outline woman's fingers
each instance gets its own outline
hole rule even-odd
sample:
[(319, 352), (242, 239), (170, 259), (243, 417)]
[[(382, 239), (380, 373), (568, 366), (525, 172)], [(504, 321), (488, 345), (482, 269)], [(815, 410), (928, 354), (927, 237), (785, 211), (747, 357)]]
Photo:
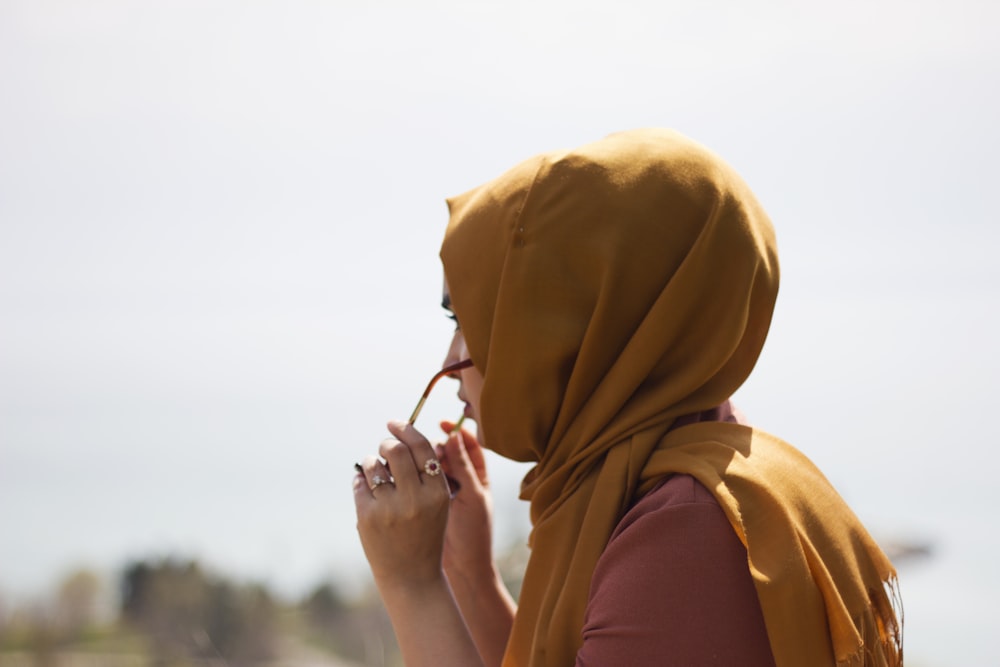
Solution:
[[(372, 497), (378, 491), (382, 492), (393, 489), (393, 479), (386, 465), (379, 459), (370, 455), (364, 459), (362, 463), (356, 465), (357, 471), (360, 477), (360, 482), (363, 486), (368, 488)], [(383, 487), (390, 487), (384, 490)]]
[(446, 465), (446, 471), (449, 475), (457, 480), (460, 485), (471, 485), (475, 478), (475, 471), (468, 458), (463, 445), (464, 435), (461, 430), (453, 430), (453, 422), (442, 422), (442, 429), (448, 433), (447, 440), (441, 445), (442, 459)]
[(379, 448), (379, 453), (387, 462), (398, 484), (428, 483), (430, 478), (441, 478), (437, 483), (446, 488), (442, 467), (434, 449), (425, 437), (410, 424), (403, 422), (393, 421), (388, 424), (389, 432), (396, 437), (382, 441)]
[(482, 448), (473, 434), (464, 429), (454, 430), (455, 422), (443, 421), (440, 426), (449, 436), (443, 447), (448, 461), (448, 472), (461, 482), (470, 483), (474, 480), (483, 486), (488, 486), (488, 479), (485, 459)]
[(469, 460), (476, 472), (478, 479), (482, 485), (489, 486), (485, 456), (483, 448), (475, 437), (463, 437), (463, 445)]
[(356, 508), (359, 520), (364, 509), (373, 499), (368, 486), (363, 472), (357, 471), (353, 480), (353, 489), (355, 500)]

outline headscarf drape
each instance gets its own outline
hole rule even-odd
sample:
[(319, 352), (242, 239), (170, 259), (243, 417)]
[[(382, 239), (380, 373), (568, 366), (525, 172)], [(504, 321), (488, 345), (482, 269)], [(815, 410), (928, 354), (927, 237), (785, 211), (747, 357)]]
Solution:
[(714, 493), (746, 549), (777, 665), (900, 665), (901, 647), (893, 602), (894, 568), (822, 474), (797, 450), (768, 434), (737, 424), (702, 423), (670, 429), (677, 417), (720, 405), (744, 382), (757, 360), (768, 330), (778, 286), (778, 266), (772, 225), (745, 183), (716, 155), (671, 130), (642, 130), (616, 134), (572, 151), (549, 153), (527, 160), (491, 182), (448, 201), (451, 215), (441, 253), (452, 302), (474, 363), (484, 376), (479, 423), (486, 446), (506, 457), (537, 462), (522, 484), (522, 497), (531, 502), (531, 551), (504, 666), (571, 666), (581, 642), (581, 630), (593, 569), (616, 525), (628, 507), (670, 473), (690, 473)]

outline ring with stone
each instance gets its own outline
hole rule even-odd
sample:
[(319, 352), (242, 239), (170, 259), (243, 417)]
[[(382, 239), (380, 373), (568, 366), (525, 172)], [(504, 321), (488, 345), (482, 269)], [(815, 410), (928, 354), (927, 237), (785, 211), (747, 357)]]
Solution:
[(372, 479), (370, 490), (373, 491), (380, 486), (389, 483), (389, 481), (380, 475), (375, 475)]
[(437, 476), (441, 474), (442, 470), (439, 460), (435, 458), (430, 458), (424, 464), (423, 469), (426, 474), (430, 476)]

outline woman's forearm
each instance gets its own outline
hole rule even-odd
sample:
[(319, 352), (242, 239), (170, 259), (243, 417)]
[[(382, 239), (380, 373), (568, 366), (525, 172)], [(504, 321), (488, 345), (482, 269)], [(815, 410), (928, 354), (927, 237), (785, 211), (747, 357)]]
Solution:
[(499, 667), (503, 658), (517, 606), (495, 567), (491, 564), (473, 576), (452, 570), (447, 571), (448, 580), (481, 657), (487, 667)]
[(404, 588), (380, 587), (380, 593), (393, 626), (405, 666), (410, 667), (480, 667), (484, 664), (450, 589), (449, 583), (443, 574), (440, 578), (426, 583), (418, 587), (408, 586)]

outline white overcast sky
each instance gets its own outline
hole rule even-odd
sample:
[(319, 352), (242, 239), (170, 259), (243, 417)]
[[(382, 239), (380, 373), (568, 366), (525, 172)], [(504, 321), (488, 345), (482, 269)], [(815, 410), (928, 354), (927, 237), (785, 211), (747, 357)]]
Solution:
[[(2, 0), (0, 4), (0, 596), (41, 591), (65, 569), (80, 564), (113, 571), (129, 558), (178, 553), (297, 594), (324, 576), (352, 577), (365, 571), (355, 535), (350, 490), (351, 464), (375, 448), (388, 418), (405, 416), (443, 356), (450, 330), (440, 312), (437, 249), (447, 214), (443, 201), (541, 150), (569, 147), (636, 126), (672, 126), (723, 154), (751, 184), (776, 223), (784, 282), (772, 334), (756, 373), (737, 398), (751, 417), (812, 456), (882, 538), (933, 541), (936, 558), (902, 568), (910, 656), (935, 664), (962, 635), (967, 664), (986, 664), (988, 603), (1000, 590), (992, 559), (1000, 547), (991, 510), (1000, 500), (993, 478), (998, 283), (996, 198), (1000, 144), (1000, 5), (986, 0), (615, 2), (473, 2)], [(501, 538), (514, 540), (523, 527), (524, 508), (511, 500), (523, 467), (497, 465)], [(458, 413), (452, 387), (442, 387), (423, 424)]]

